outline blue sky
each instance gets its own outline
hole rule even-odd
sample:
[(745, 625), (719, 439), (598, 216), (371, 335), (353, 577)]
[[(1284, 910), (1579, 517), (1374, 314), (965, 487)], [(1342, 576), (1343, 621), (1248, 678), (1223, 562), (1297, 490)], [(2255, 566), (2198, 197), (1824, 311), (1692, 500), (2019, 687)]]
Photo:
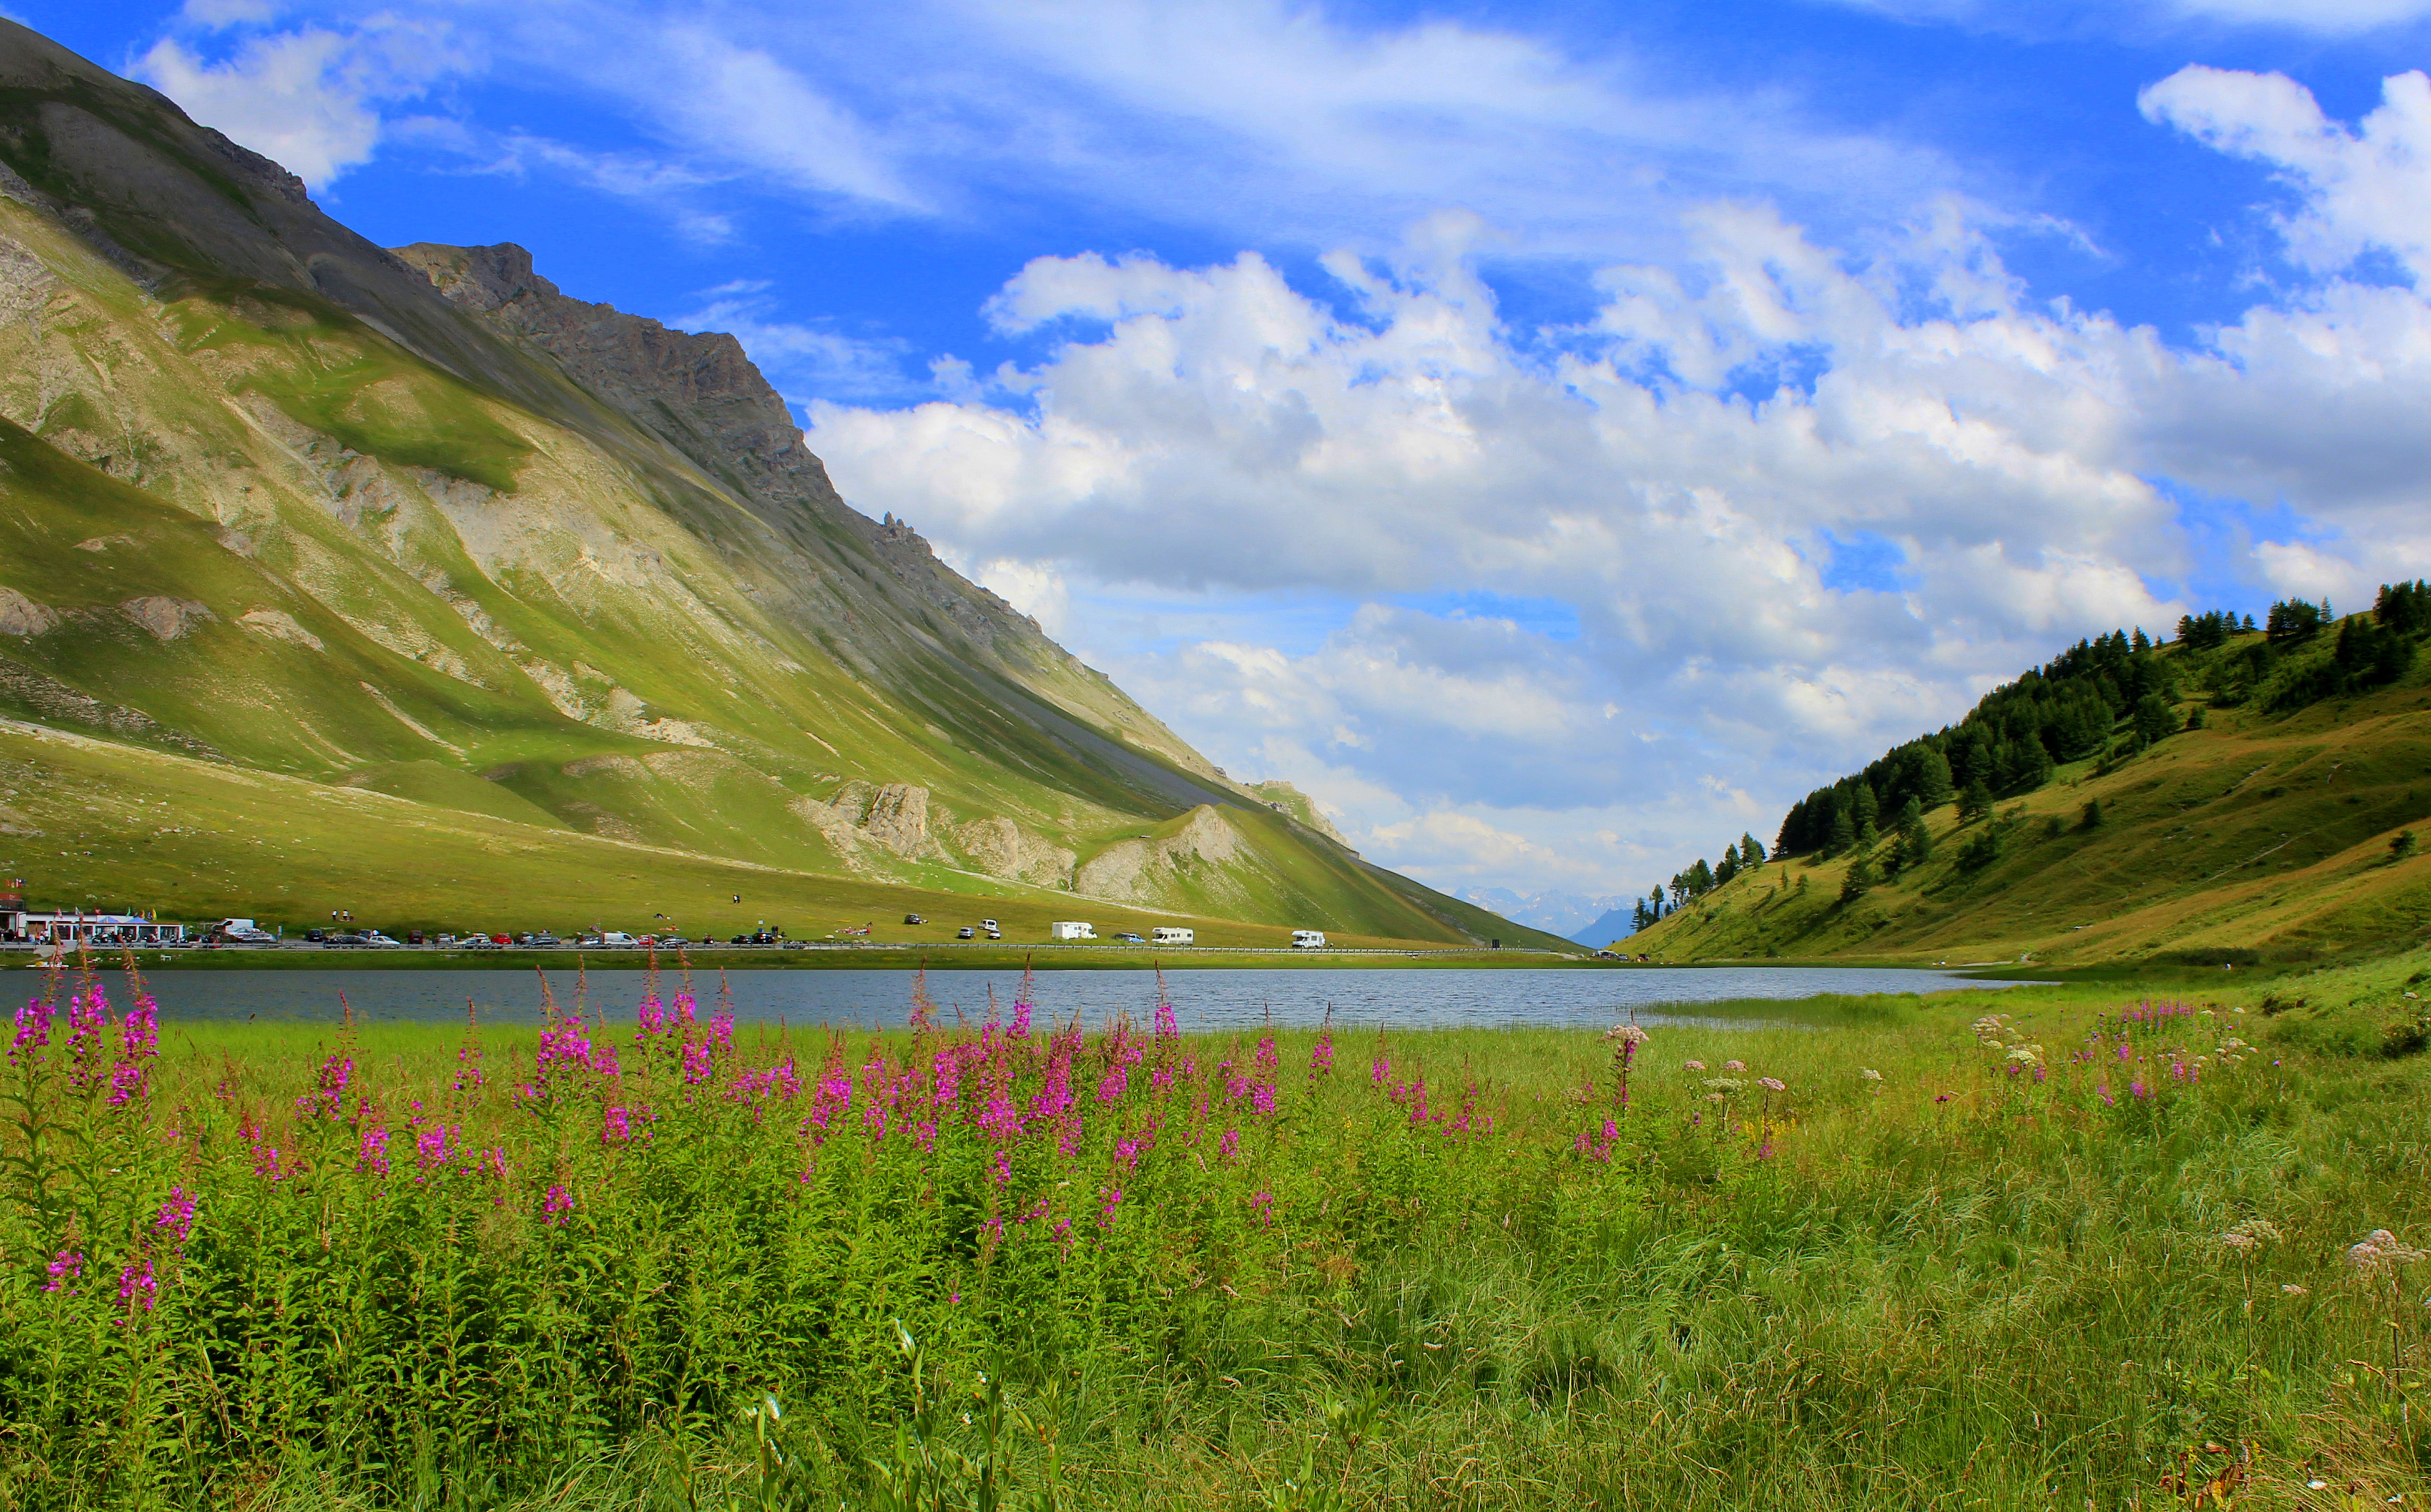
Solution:
[(2420, 274), (2431, 261), (2431, 0), (2121, 0), (2100, 5), (1890, 0), (1447, 6), (912, 0), (889, 8), (562, 0), (509, 8), (408, 0), (374, 11), (316, 0), (0, 0), (1, 7), (301, 172), (331, 211), (382, 242), (519, 241), (566, 291), (688, 326), (734, 329), (797, 408), (848, 499), (912, 518), (956, 564), (1027, 606), (1232, 771), (1301, 782), (1370, 855), (1444, 886), (1635, 893), (1892, 741), (1952, 718), (1985, 688), (2085, 634), (2291, 593), (2356, 604), (2379, 579), (2431, 571), (2420, 420), (2431, 377)]

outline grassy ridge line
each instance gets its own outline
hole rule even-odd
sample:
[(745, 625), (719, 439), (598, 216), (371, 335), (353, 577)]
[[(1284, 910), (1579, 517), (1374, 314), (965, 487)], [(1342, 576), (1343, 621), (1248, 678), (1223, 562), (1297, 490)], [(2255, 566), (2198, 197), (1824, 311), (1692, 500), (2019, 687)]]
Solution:
[[(1916, 964), (1983, 959), (2070, 964), (2186, 952), (2245, 964), (2274, 955), (2291, 959), (2405, 947), (2431, 933), (2431, 855), (2393, 861), (2389, 843), (2402, 828), (2423, 825), (2431, 805), (2431, 699), (2419, 683), (2322, 705), (2278, 719), (2244, 708), (2209, 710), (2206, 727), (2172, 736), (2103, 774), (2091, 761), (2060, 768), (2049, 787), (1999, 806), (2000, 858), (1976, 872), (1964, 869), (1959, 852), (1985, 825), (1958, 825), (1953, 806), (1930, 814), (1934, 860), (1847, 904), (1839, 896), (1852, 858), (1769, 860), (1631, 939), (1629, 947), (1671, 960), (1783, 958)], [(2084, 825), (2086, 804), (2099, 804), (2100, 823)]]
[[(307, 928), (342, 907), (380, 927), (517, 931), (605, 925), (645, 933), (664, 912), (685, 932), (730, 936), (768, 920), (805, 939), (847, 923), (873, 923), (873, 939), (912, 946), (949, 942), (956, 924), (997, 916), (1010, 934), (1043, 940), (1051, 919), (1089, 918), (1102, 933), (1187, 923), (1210, 945), (1275, 945), (1279, 930), (1233, 921), (1155, 912), (974, 876), (964, 893), (801, 872), (588, 836), (266, 773), (253, 773), (8, 721), (0, 722), (0, 822), (20, 833), (0, 834), (0, 872), (39, 878), (36, 897), (73, 906), (157, 908), (168, 919), (249, 916)], [(1440, 948), (1445, 942), (1341, 933), (1338, 943), (1382, 948)], [(937, 921), (921, 928), (901, 924), (907, 911)]]
[[(2078, 985), (1855, 1005), (1837, 1030), (1664, 1028), (1639, 1051), (1621, 1115), (1605, 1041), (1559, 1029), (1343, 1036), (1319, 1077), (1313, 1032), (1274, 1036), (1276, 1114), (1253, 1117), (1209, 1069), (1267, 1075), (1253, 1032), (1160, 1044), (1111, 1097), (1097, 1078), (1123, 1058), (1094, 1039), (1075, 1067), (1076, 1127), (984, 1141), (952, 1116), (874, 1138), (866, 1114), (945, 1046), (895, 1035), (740, 1035), (735, 1070), (794, 1051), (805, 1066), (792, 1112), (824, 1105), (825, 1143), (736, 1098), (677, 1099), (677, 1059), (636, 1051), (620, 1019), (617, 1088), (574, 1080), (535, 1109), (498, 1090), (530, 1075), (533, 1031), (482, 1033), (483, 1087), (467, 1093), (460, 1034), (364, 1025), (350, 1045), (237, 1025), (173, 1026), (152, 1096), (181, 1136), (141, 1139), (121, 1170), (140, 1227), (170, 1180), (197, 1200), (192, 1235), (156, 1253), (159, 1304), (112, 1327), (123, 1243), (93, 1238), (80, 1292), (0, 1291), (0, 1389), (25, 1403), (0, 1463), (28, 1506), (108, 1506), (145, 1477), (168, 1500), (359, 1509), (463, 1500), (559, 1512), (727, 1504), (877, 1507), (872, 1464), (967, 1484), (946, 1453), (993, 1451), (998, 1474), (1071, 1508), (1262, 1505), (1786, 1509), (2220, 1505), (2322, 1509), (2403, 1504), (2428, 1491), (2419, 1261), (2367, 1271), (2347, 1252), (2376, 1227), (2423, 1246), (2431, 1208), (2418, 1156), (2426, 1058), (2361, 1055), (2327, 1030), (2378, 1026), (2431, 968), (2420, 952), (2362, 969), (2308, 973), (2305, 1006), (2208, 992), (2121, 1036), (2121, 996)], [(1154, 1068), (1195, 1060), (1151, 1148), (1126, 1154)], [(764, 1481), (748, 1406), (778, 1395), (787, 1471)], [(1000, 1378), (1026, 1423), (988, 1441), (977, 1371)], [(370, 1112), (315, 1118), (336, 1050)], [(1048, 1214), (983, 1249), (977, 1223), (1037, 1201)], [(648, 1101), (641, 1138), (602, 1138), (604, 1108)], [(947, 1410), (917, 1418), (897, 1327), (919, 1340), (921, 1391)], [(363, 1127), (388, 1127), (381, 1174), (361, 1155)], [(1014, 1151), (1003, 1202), (989, 1165), (998, 1141)], [(809, 1064), (853, 1097), (818, 1103)], [(1012, 1060), (1022, 1099), (1042, 1086), (1027, 1056)], [(465, 1155), (418, 1169), (432, 1138)]]

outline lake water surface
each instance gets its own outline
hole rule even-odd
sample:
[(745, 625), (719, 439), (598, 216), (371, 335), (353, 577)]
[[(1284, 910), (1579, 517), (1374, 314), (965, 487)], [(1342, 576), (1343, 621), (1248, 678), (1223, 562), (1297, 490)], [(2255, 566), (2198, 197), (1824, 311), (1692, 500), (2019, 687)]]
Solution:
[[(1696, 1005), (1735, 999), (1791, 1000), (1825, 994), (1906, 993), (2007, 986), (1929, 970), (1812, 967), (1721, 967), (1609, 970), (1197, 969), (1167, 973), (1165, 983), (1183, 1030), (1217, 1030), (1270, 1021), (1281, 1026), (1314, 1026), (1331, 1011), (1337, 1025), (1388, 1024), (1399, 1028), (1544, 1025), (1601, 1027), (1636, 1007), (1647, 1022), (1696, 1019)], [(361, 1020), (432, 1022), (461, 1019), (469, 998), (484, 1022), (537, 1022), (543, 1016), (539, 975), (507, 971), (168, 970), (146, 978), (166, 1020), (336, 1021), (341, 991)], [(742, 970), (726, 975), (738, 1020), (861, 1027), (900, 1025), (911, 1008), (914, 974), (902, 971)], [(1144, 1022), (1152, 1016), (1158, 982), (1149, 971), (1093, 970), (1039, 973), (1033, 989), (1036, 1014), (1099, 1024), (1122, 1011)], [(944, 1021), (985, 1019), (990, 989), (1008, 1014), (1021, 976), (1014, 970), (930, 972), (928, 989)], [(628, 1021), (645, 989), (639, 971), (592, 971), (587, 977), (585, 1012), (592, 1020)], [(562, 971), (548, 977), (561, 1012), (576, 1002), (576, 974)], [(705, 1014), (717, 998), (719, 979), (712, 972), (693, 982)], [(121, 972), (103, 972), (114, 1006), (126, 1003)], [(40, 988), (36, 973), (25, 972), (8, 985), (22, 991)], [(672, 998), (680, 978), (667, 972), (661, 990)]]

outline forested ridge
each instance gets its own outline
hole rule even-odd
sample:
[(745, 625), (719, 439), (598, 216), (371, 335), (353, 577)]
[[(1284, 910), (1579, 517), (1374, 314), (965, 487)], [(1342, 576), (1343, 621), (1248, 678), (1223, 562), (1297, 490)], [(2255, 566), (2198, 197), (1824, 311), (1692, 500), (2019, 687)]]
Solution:
[[(2408, 674), (2431, 628), (2431, 582), (2383, 584), (2370, 611), (2339, 618), (2328, 604), (2288, 599), (2273, 605), (2259, 626), (2251, 616), (2218, 610), (2180, 618), (2173, 640), (2155, 643), (2140, 626), (2080, 641), (2050, 661), (1989, 691), (1956, 723), (1897, 746), (1862, 770), (1811, 792), (1788, 809), (1770, 853), (1774, 858), (1856, 856), (1842, 882), (1850, 897), (1932, 857), (1934, 841), (1924, 816), (1955, 801), (1961, 823), (1990, 817), (1996, 802), (2041, 789), (2063, 765), (2091, 761), (2099, 773), (2185, 729), (2203, 727), (2206, 709), (2248, 707), (2274, 716), (2395, 682)], [(1767, 850), (1745, 834), (1715, 862), (1697, 860), (1636, 905), (1635, 922), (1641, 929), (1766, 860)], [(1987, 827), (1961, 847), (1960, 864), (1971, 870), (1997, 858), (1999, 836)]]

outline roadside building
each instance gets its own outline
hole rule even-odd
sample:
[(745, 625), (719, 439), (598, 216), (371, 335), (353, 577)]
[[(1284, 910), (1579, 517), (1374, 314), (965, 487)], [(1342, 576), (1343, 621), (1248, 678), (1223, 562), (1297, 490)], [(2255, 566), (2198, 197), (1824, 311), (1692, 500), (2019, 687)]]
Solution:
[(0, 910), (0, 935), (10, 942), (42, 945), (109, 947), (183, 943), (187, 938), (186, 925), (143, 915), (25, 909)]

